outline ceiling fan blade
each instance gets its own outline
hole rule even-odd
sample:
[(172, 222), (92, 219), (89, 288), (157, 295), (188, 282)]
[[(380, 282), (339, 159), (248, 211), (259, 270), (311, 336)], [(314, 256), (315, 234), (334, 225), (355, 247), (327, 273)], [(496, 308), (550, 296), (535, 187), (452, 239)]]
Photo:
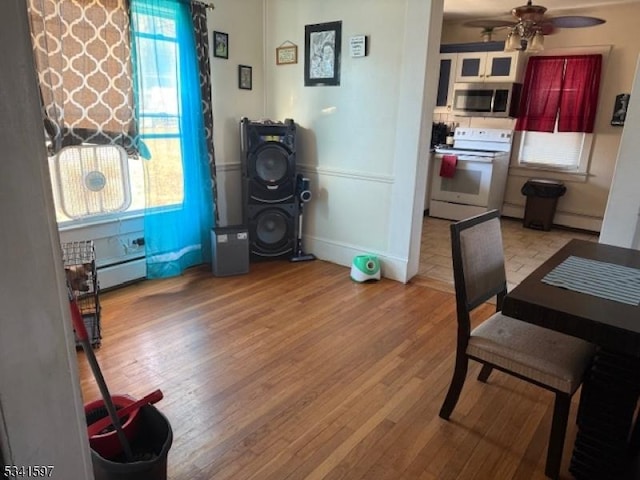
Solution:
[(550, 35), (556, 33), (557, 33), (556, 26), (549, 20), (545, 20), (544, 22), (540, 24), (541, 29), (541, 33), (546, 36), (546, 35)]
[(580, 28), (593, 26), (605, 23), (606, 21), (602, 19), (593, 17), (583, 16), (562, 16), (549, 19), (553, 26), (560, 28)]
[(506, 20), (484, 19), (486, 20), (473, 20), (463, 23), (463, 26), (468, 27), (475, 28), (490, 29), (507, 26), (513, 26), (517, 22)]

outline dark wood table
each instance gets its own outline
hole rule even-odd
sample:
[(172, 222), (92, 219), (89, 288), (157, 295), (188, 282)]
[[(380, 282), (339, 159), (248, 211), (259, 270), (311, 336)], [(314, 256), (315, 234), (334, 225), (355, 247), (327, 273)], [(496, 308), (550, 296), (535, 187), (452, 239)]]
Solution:
[(627, 304), (546, 284), (541, 280), (557, 266), (570, 256), (577, 257), (640, 269), (640, 251), (573, 239), (505, 296), (502, 310), (505, 315), (587, 340), (600, 347), (589, 372), (585, 375), (578, 414), (578, 431), (571, 461), (570, 471), (578, 479), (607, 479), (638, 478), (637, 459), (639, 428), (634, 429), (634, 416), (640, 393), (640, 306)]

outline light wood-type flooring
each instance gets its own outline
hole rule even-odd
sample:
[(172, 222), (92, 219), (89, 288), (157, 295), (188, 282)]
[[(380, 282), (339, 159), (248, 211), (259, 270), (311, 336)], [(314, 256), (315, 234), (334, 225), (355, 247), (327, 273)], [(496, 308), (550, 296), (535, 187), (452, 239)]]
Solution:
[[(280, 261), (251, 264), (250, 274), (215, 278), (207, 268), (196, 268), (177, 278), (144, 282), (101, 294), (103, 343), (95, 352), (112, 394), (126, 393), (138, 398), (159, 387), (166, 397), (156, 405), (171, 421), (174, 439), (168, 458), (169, 480), (283, 480), (290, 479), (325, 480), (544, 479), (543, 468), (551, 417), (553, 394), (496, 371), (485, 385), (477, 381), (478, 365), (473, 362), (459, 403), (448, 423), (437, 416), (452, 374), (456, 332), (454, 299), (451, 294), (429, 286), (430, 281), (422, 278), (405, 285), (388, 279), (362, 285), (349, 280), (349, 269), (317, 260), (303, 263)], [(97, 399), (100, 395), (82, 352), (78, 356), (84, 402)], [(570, 478), (568, 467), (575, 430), (574, 421), (570, 419), (561, 478)], [(474, 323), (490, 315), (493, 305), (479, 307)], [(572, 403), (571, 418), (575, 419), (578, 394)]]

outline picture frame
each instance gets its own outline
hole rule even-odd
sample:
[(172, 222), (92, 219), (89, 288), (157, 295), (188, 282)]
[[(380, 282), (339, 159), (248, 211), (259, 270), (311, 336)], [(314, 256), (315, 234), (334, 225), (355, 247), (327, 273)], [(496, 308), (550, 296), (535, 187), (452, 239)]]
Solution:
[(350, 37), (349, 42), (349, 50), (351, 58), (357, 58), (364, 57), (368, 55), (368, 39), (366, 35), (358, 35)]
[(294, 64), (298, 63), (298, 49), (297, 45), (291, 44), (293, 45), (284, 45), (276, 48), (276, 64), (279, 65)]
[(614, 106), (611, 122), (611, 126), (624, 126), (626, 118), (627, 111), (630, 98), (630, 94), (620, 94), (616, 96)]
[(343, 22), (339, 21), (325, 23), (308, 25), (305, 26), (305, 53), (304, 82), (305, 86), (340, 86), (341, 35), (342, 23)]
[(252, 90), (252, 67), (247, 65), (238, 65), (238, 88), (245, 90)]
[(217, 31), (213, 31), (212, 35), (213, 37), (213, 53), (214, 57), (228, 59), (229, 57), (229, 37), (227, 33)]

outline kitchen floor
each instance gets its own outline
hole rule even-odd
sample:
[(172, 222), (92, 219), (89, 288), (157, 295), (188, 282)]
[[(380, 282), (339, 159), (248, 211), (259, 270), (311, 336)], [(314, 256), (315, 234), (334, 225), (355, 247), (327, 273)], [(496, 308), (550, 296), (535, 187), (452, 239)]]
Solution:
[[(540, 231), (523, 227), (522, 220), (502, 217), (501, 221), (508, 288), (513, 288), (548, 258), (573, 238), (578, 238), (598, 242), (598, 234), (588, 232), (566, 229), (554, 226), (550, 231)], [(453, 274), (451, 261), (450, 226), (451, 221), (424, 216), (420, 263), (418, 275), (422, 277), (453, 286)]]

